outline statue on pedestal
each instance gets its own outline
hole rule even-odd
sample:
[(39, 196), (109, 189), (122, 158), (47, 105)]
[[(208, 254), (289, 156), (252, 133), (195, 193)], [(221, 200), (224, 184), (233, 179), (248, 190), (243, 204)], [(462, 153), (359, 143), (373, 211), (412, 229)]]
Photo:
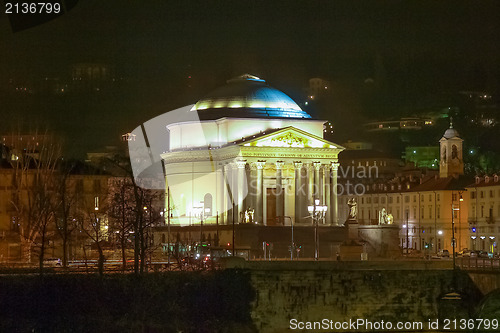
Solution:
[(393, 218), (392, 214), (387, 214), (386, 210), (387, 209), (383, 208), (382, 209), (379, 213), (379, 225), (383, 225), (388, 224), (388, 225), (393, 224)]
[(357, 218), (357, 203), (355, 198), (352, 198), (348, 200), (349, 214), (348, 220), (356, 220)]
[(388, 223), (388, 216), (385, 208), (381, 208), (383, 209), (379, 212), (379, 219), (378, 223), (379, 225), (383, 225)]

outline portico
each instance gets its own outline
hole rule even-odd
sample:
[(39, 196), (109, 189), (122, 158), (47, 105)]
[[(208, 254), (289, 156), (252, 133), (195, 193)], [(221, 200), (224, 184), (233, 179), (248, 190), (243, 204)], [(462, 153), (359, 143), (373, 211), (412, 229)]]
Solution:
[(306, 207), (319, 198), (321, 204), (327, 206), (327, 213), (322, 225), (338, 225), (338, 215), (336, 187), (337, 181), (338, 155), (343, 148), (314, 135), (289, 125), (285, 128), (272, 130), (239, 140), (230, 144), (210, 148), (208, 152), (202, 149), (195, 150), (170, 152), (164, 156), (167, 174), (167, 182), (170, 186), (171, 199), (174, 204), (172, 223), (186, 225), (199, 223), (199, 219), (192, 214), (192, 208), (198, 204), (203, 205), (205, 209), (204, 223), (230, 224), (234, 223), (251, 223), (269, 226), (294, 224), (301, 225), (313, 224)]

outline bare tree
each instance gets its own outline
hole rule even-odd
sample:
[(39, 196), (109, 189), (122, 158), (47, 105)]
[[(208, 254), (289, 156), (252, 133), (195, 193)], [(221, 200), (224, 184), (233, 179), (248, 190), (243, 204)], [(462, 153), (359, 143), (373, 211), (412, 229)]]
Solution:
[(76, 166), (77, 161), (69, 161), (71, 162), (60, 165), (59, 171), (54, 178), (54, 184), (55, 198), (53, 208), (55, 219), (55, 227), (61, 240), (62, 250), (62, 264), (65, 269), (68, 265), (69, 257), (69, 244), (72, 235), (77, 226), (76, 223), (77, 210), (76, 205), (77, 194), (78, 190), (75, 179), (72, 178), (71, 175)]
[(82, 209), (82, 216), (83, 218), (80, 224), (81, 229), (85, 234), (92, 242), (96, 248), (98, 253), (98, 257), (97, 261), (98, 265), (98, 272), (101, 277), (104, 273), (104, 264), (105, 260), (103, 243), (108, 240), (109, 234), (109, 227), (107, 221), (106, 215), (100, 212), (100, 207), (95, 207), (91, 209), (90, 206)]
[(109, 201), (111, 202), (110, 221), (110, 227), (113, 233), (117, 238), (121, 252), (122, 264), (122, 271), (127, 270), (127, 256), (126, 254), (131, 234), (133, 230), (133, 221), (135, 216), (133, 203), (135, 203), (131, 192), (132, 186), (128, 178), (120, 177), (116, 177), (111, 179)]
[[(144, 189), (137, 184), (133, 175), (129, 159), (117, 157), (116, 158), (107, 160), (106, 163), (119, 170), (122, 181), (120, 186), (116, 186), (111, 202), (113, 202), (116, 210), (113, 215), (118, 224), (117, 229), (121, 242), (127, 241), (133, 237), (134, 251), (134, 272), (141, 275), (146, 269), (146, 261), (154, 249), (152, 239), (151, 229), (156, 225), (163, 223), (164, 190), (158, 190)], [(124, 251), (122, 245), (122, 256)]]
[(13, 149), (12, 162), (12, 192), (11, 203), (15, 213), (12, 221), (14, 230), (18, 232), (20, 239), (22, 255), (27, 262), (31, 262), (34, 248), (39, 250), (39, 266), (42, 271), (46, 246), (49, 238), (53, 236), (53, 231), (50, 227), (50, 223), (54, 220), (53, 208), (54, 192), (54, 180), (60, 156), (60, 146), (44, 142), (36, 147), (26, 147), (22, 151)]

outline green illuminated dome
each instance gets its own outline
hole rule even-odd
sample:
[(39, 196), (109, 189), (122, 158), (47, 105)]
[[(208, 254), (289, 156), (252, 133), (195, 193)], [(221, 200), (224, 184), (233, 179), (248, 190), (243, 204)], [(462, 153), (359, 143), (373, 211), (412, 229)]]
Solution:
[(252, 75), (246, 74), (227, 81), (226, 85), (215, 90), (197, 102), (191, 111), (198, 111), (200, 119), (215, 119), (223, 117), (262, 118), (270, 117), (275, 118), (311, 118), (311, 116), (305, 112), (288, 96), (284, 93), (269, 86), (264, 80)]

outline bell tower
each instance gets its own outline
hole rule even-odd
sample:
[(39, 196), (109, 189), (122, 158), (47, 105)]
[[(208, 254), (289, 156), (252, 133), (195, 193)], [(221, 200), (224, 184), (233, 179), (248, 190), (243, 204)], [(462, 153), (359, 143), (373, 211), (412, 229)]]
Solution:
[(460, 138), (457, 130), (453, 128), (453, 120), (450, 116), (450, 126), (445, 132), (443, 136), (440, 140), (440, 177), (445, 178), (451, 176), (456, 176), (464, 174), (463, 152), (463, 139)]

